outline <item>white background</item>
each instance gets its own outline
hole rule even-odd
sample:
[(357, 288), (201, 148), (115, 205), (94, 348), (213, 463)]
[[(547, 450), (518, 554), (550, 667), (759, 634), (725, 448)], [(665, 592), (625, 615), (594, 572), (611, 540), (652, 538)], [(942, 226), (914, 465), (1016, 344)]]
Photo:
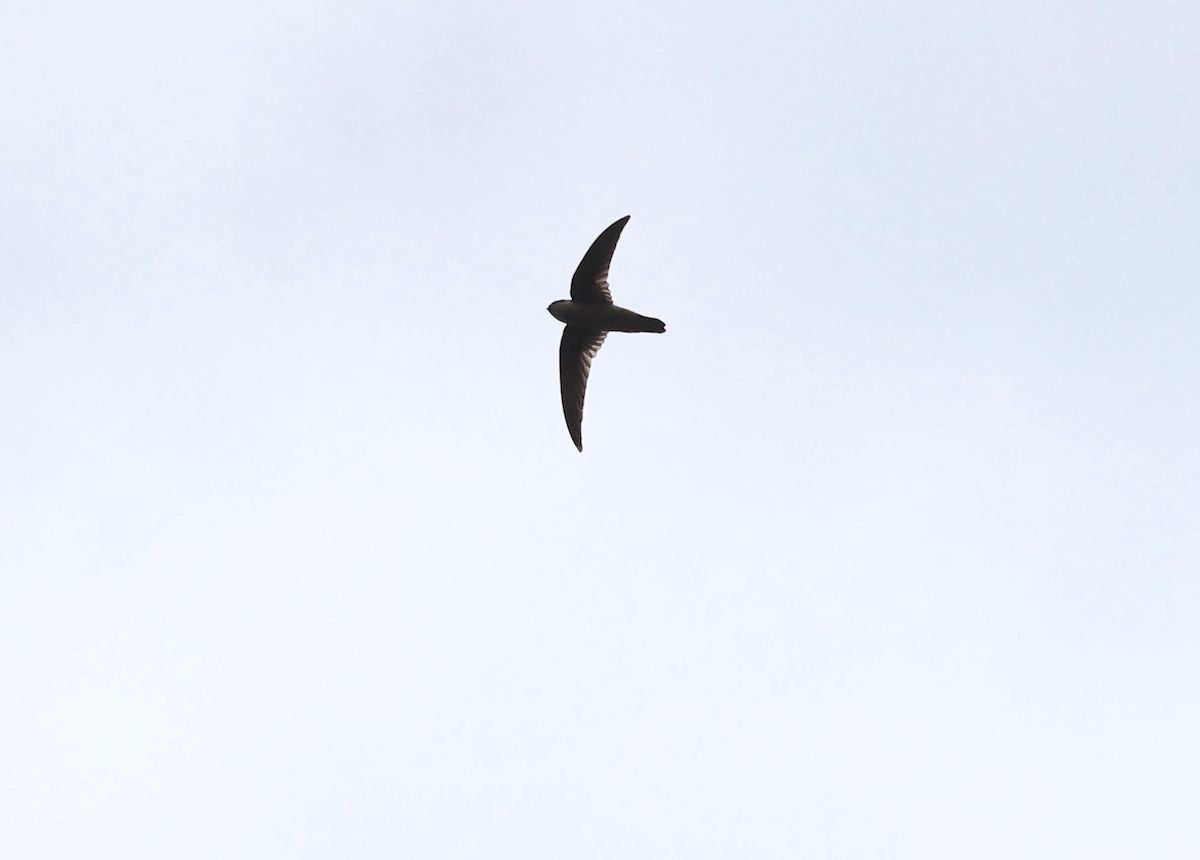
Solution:
[[(1200, 342), (1200, 7), (1193, 2), (407, 2), (7, 2), (0, 18), (0, 852), (10, 858), (1193, 858), (1200, 849)], [(616, 302), (667, 321), (666, 335), (612, 335), (593, 366), (581, 456), (570, 443), (557, 397), (558, 324), (546, 313), (596, 234), (631, 213), (610, 277)]]

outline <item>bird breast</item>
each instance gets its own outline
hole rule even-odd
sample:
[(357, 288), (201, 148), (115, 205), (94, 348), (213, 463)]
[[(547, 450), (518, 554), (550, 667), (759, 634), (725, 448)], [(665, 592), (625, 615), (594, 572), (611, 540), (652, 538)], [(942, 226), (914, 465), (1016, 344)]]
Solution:
[(575, 325), (593, 327), (593, 322), (597, 317), (596, 308), (569, 300), (554, 301), (547, 309), (558, 320), (569, 325)]

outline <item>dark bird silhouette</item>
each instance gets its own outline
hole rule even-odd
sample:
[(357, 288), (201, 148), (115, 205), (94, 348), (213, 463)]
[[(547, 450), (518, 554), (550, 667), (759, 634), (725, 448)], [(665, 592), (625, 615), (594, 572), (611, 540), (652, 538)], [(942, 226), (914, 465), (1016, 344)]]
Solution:
[(561, 395), (564, 415), (570, 435), (578, 450), (582, 451), (582, 423), (584, 399), (591, 363), (610, 331), (664, 333), (666, 325), (661, 321), (614, 305), (607, 280), (610, 264), (618, 239), (630, 216), (625, 216), (604, 230), (587, 251), (576, 270), (571, 283), (570, 300), (554, 301), (547, 309), (555, 318), (566, 324), (560, 345), (559, 358)]

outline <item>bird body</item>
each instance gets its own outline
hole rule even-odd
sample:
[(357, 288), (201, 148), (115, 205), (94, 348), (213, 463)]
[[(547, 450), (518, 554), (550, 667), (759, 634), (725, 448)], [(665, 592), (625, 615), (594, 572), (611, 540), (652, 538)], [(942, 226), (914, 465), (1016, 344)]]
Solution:
[(548, 309), (555, 318), (569, 325), (574, 325), (597, 330), (637, 333), (665, 333), (665, 325), (661, 320), (641, 315), (627, 309), (611, 304), (600, 302), (578, 302), (570, 300), (561, 300), (552, 303)]
[(610, 331), (664, 333), (666, 327), (661, 320), (641, 315), (613, 304), (607, 280), (610, 263), (616, 244), (629, 216), (625, 217), (612, 224), (595, 240), (581, 261), (572, 279), (570, 300), (555, 301), (547, 308), (551, 315), (566, 324), (560, 345), (560, 386), (564, 416), (572, 439), (578, 450), (582, 451), (582, 412), (587, 383), (592, 361)]

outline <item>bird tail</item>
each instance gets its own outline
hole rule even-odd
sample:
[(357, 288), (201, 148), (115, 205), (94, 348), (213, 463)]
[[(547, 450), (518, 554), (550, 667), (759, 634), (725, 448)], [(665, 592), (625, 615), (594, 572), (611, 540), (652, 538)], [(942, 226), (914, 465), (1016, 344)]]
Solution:
[(611, 323), (611, 327), (607, 330), (626, 332), (665, 333), (665, 324), (657, 318), (647, 317), (625, 309), (621, 308)]

